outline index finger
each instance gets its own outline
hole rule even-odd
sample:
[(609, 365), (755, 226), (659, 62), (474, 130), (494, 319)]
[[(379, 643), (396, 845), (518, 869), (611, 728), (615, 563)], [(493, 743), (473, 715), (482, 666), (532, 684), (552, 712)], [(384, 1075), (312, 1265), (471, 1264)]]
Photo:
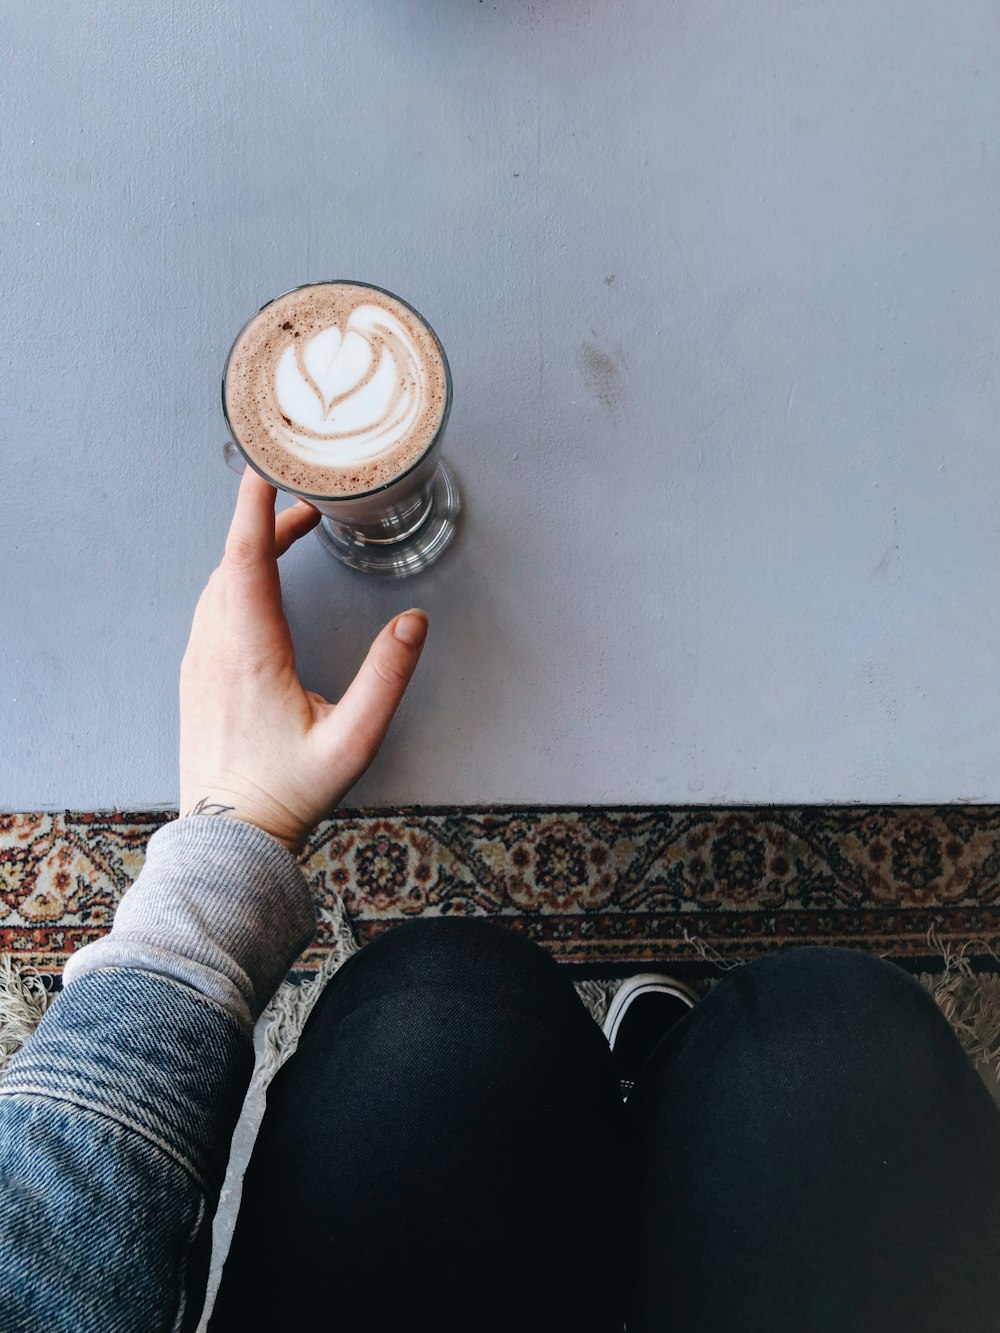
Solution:
[(248, 465), (241, 480), (235, 510), (226, 542), (226, 555), (242, 563), (257, 558), (275, 559), (275, 501), (277, 490)]

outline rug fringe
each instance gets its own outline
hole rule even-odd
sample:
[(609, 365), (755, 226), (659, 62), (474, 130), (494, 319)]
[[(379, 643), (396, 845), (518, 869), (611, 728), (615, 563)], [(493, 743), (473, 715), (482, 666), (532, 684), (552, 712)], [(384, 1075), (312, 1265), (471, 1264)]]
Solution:
[(0, 953), (0, 1075), (4, 1071), (13, 1056), (32, 1034), (54, 998), (54, 993), (41, 973), (12, 955)]
[(612, 981), (590, 980), (574, 983), (575, 990), (593, 1019), (599, 1026), (603, 1025), (613, 995), (621, 983), (621, 979)]
[[(916, 974), (953, 1027), (973, 1064), (989, 1066), (1000, 1079), (1000, 956), (987, 941), (973, 940), (956, 947), (941, 939), (933, 924), (927, 934), (929, 950), (942, 956), (944, 972)], [(314, 976), (298, 984), (285, 979), (262, 1014), (255, 1030), (256, 1059), (252, 1086), (263, 1089), (294, 1051), (309, 1014), (330, 978), (359, 947), (340, 898), (329, 909), (320, 909), (320, 919), (333, 927), (335, 946)], [(0, 954), (0, 1074), (34, 1030), (56, 995), (49, 978), (10, 954)], [(597, 1024), (602, 1024), (614, 992), (621, 983), (619, 979), (574, 982), (578, 994)], [(747, 960), (725, 958), (701, 939), (685, 930), (682, 937), (699, 955), (725, 973)], [(975, 973), (966, 955), (971, 952), (987, 955), (998, 965), (998, 973)], [(690, 982), (700, 994), (707, 994), (721, 978), (715, 977)]]
[(685, 927), (682, 931), (682, 938), (697, 951), (702, 959), (712, 963), (722, 971), (729, 971), (736, 967), (740, 966), (747, 960), (739, 959), (726, 959), (714, 949), (698, 937), (692, 935)]
[(1000, 975), (974, 973), (965, 955), (970, 950), (986, 953), (999, 965), (1000, 959), (992, 947), (982, 940), (965, 942), (957, 952), (942, 942), (932, 924), (928, 932), (928, 944), (942, 954), (945, 962), (944, 974), (921, 973), (917, 977), (929, 991), (958, 1035), (964, 1049), (974, 1064), (989, 1066), (996, 1078), (1000, 1078)]
[(284, 980), (260, 1017), (255, 1034), (257, 1056), (251, 1087), (264, 1088), (294, 1051), (307, 1019), (328, 981), (350, 956), (359, 948), (341, 899), (336, 898), (331, 908), (319, 910), (320, 920), (332, 926), (336, 947), (324, 960), (316, 975), (298, 984)]

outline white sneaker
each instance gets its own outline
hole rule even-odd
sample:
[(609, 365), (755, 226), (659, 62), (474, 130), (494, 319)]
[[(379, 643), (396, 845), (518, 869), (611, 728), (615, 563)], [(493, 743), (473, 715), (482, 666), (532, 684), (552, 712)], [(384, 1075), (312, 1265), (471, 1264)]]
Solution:
[(612, 1049), (618, 1066), (623, 1099), (627, 1099), (645, 1062), (663, 1035), (697, 1003), (700, 997), (690, 987), (668, 975), (648, 972), (638, 974), (625, 980), (613, 996), (602, 1029)]

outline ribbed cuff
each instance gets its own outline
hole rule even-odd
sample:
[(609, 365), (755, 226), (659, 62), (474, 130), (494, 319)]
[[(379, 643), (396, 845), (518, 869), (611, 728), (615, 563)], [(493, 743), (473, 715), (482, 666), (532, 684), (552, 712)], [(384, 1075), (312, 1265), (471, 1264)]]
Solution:
[(110, 933), (73, 954), (63, 970), (63, 988), (88, 972), (107, 967), (139, 968), (176, 978), (221, 1004), (250, 1031), (297, 957), (314, 937), (317, 918), (311, 889), (292, 852), (259, 827), (227, 816), (191, 815), (166, 823), (150, 837), (142, 870), (119, 904)]

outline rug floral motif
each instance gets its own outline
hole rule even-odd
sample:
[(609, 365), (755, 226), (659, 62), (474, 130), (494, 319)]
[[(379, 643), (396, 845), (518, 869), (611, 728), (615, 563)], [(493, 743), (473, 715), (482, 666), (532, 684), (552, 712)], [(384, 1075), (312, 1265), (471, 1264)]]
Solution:
[[(423, 916), (468, 915), (492, 918), (531, 937), (583, 975), (613, 975), (655, 962), (700, 975), (716, 960), (744, 961), (792, 944), (834, 944), (861, 948), (916, 965), (940, 956), (928, 935), (991, 963), (1000, 948), (1000, 806), (843, 807), (409, 808), (342, 811), (319, 826), (299, 860), (321, 908), (318, 936), (296, 965), (296, 974), (315, 972), (334, 946), (323, 910), (341, 897), (359, 944), (403, 921)], [(148, 839), (173, 812), (69, 812), (0, 814), (0, 948), (43, 972), (58, 973), (71, 953), (109, 929), (117, 902), (141, 870)]]

